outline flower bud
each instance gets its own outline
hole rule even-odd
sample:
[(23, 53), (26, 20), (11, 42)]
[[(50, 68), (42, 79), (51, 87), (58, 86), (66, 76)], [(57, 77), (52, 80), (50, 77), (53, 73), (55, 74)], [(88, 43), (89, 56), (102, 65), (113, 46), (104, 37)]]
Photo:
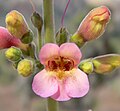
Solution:
[(33, 24), (36, 28), (41, 30), (43, 25), (43, 21), (41, 15), (40, 17), (39, 13), (35, 12), (31, 15), (31, 20)]
[(67, 38), (69, 34), (66, 28), (62, 27), (63, 28), (60, 28), (56, 34), (56, 42), (59, 46), (64, 43), (67, 42)]
[(20, 49), (15, 47), (12, 47), (8, 49), (5, 53), (5, 55), (7, 58), (8, 59), (12, 61), (16, 61), (20, 60), (20, 59), (22, 55), (22, 53)]
[(2, 27), (0, 27), (0, 49), (8, 48), (12, 46), (18, 46), (20, 44), (20, 40), (16, 38), (13, 37), (6, 28)]
[(15, 37), (21, 39), (23, 35), (27, 33), (28, 31), (29, 33), (29, 28), (25, 19), (23, 15), (17, 11), (15, 10), (13, 10), (7, 14), (6, 17), (6, 26), (9, 32)]
[(110, 19), (111, 14), (108, 8), (104, 6), (100, 6), (102, 7), (93, 8), (95, 9), (91, 10), (85, 18), (80, 25), (78, 29), (75, 33), (71, 38), (71, 41), (76, 43), (77, 41), (77, 45), (79, 41), (81, 45), (82, 44), (84, 43), (84, 42), (92, 40), (97, 38), (103, 34), (105, 30), (106, 26)]
[(24, 59), (18, 63), (18, 65), (17, 69), (18, 73), (25, 77), (27, 77), (32, 74), (34, 70), (34, 66), (32, 61), (27, 59)]
[(33, 41), (33, 37), (34, 35), (32, 31), (30, 29), (29, 32), (28, 32), (22, 36), (21, 41), (22, 43), (27, 44), (31, 43)]
[(110, 54), (106, 55), (100, 56), (93, 58), (92, 62), (94, 67), (94, 72), (101, 74), (110, 72), (114, 70), (116, 68), (120, 67), (120, 55), (116, 54)]
[(88, 74), (91, 74), (93, 71), (93, 62), (92, 64), (91, 59), (86, 59), (88, 60), (84, 60), (79, 64), (79, 68), (84, 72)]
[(28, 45), (23, 44), (20, 40), (12, 36), (6, 28), (2, 27), (0, 27), (0, 49), (11, 48), (9, 47), (14, 46), (26, 51), (28, 47)]

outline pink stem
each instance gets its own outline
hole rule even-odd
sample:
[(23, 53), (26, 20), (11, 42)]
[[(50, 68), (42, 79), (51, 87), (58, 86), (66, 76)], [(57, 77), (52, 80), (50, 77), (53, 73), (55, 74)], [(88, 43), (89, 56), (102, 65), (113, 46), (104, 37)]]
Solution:
[(68, 8), (69, 4), (71, 0), (68, 0), (67, 4), (64, 10), (64, 12), (61, 19), (61, 25), (63, 28), (64, 22), (64, 18)]
[(32, 7), (34, 13), (36, 10), (35, 6), (32, 0), (29, 0), (30, 3)]

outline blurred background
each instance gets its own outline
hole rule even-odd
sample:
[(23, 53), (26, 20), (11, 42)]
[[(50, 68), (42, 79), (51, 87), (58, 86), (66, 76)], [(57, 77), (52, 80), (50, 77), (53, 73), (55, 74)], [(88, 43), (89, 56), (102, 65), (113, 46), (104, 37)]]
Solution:
[[(104, 34), (102, 37), (97, 40), (88, 43), (81, 49), (83, 54), (83, 58), (94, 57), (100, 55), (112, 53), (116, 53), (120, 54), (120, 0), (71, 0), (71, 2), (68, 8), (67, 13), (65, 17), (64, 25), (67, 27), (68, 31), (72, 34), (76, 31), (80, 23), (87, 13), (93, 8), (99, 6), (104, 5), (108, 6), (112, 13), (111, 21), (108, 25)], [(18, 74), (16, 70), (14, 70), (10, 62), (5, 58), (4, 53), (5, 50), (1, 50), (3, 51), (0, 51), (0, 111), (45, 111), (45, 109), (46, 103), (45, 105), (46, 100), (37, 96), (32, 92), (31, 88), (31, 84), (32, 78), (24, 78)], [(88, 111), (90, 108), (94, 111), (120, 111), (120, 69), (118, 69), (114, 71), (105, 75), (95, 74), (93, 74), (89, 76), (90, 82), (90, 91), (85, 97), (77, 99), (73, 99), (67, 102), (60, 102), (60, 111)], [(5, 26), (5, 17), (7, 13), (14, 9), (17, 10), (22, 13), (25, 17), (31, 29), (36, 33), (36, 31), (32, 25), (30, 19), (30, 17), (33, 11), (31, 5), (28, 0), (0, 0), (0, 26)], [(61, 24), (60, 23), (61, 19), (67, 0), (55, 0), (55, 21), (56, 31), (60, 28)], [(42, 0), (33, 0), (34, 3), (37, 11), (42, 14)]]

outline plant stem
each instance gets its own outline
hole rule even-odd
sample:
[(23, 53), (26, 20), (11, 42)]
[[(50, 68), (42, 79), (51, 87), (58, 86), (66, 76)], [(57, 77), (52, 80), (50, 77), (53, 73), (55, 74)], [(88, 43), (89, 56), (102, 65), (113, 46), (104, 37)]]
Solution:
[[(45, 43), (48, 43), (53, 42), (51, 43), (55, 42), (54, 34), (55, 30), (54, 21), (54, 0), (43, 0), (43, 4), (44, 18), (44, 25), (45, 39)], [(47, 101), (47, 111), (58, 111), (58, 102), (50, 98), (48, 98)]]
[(38, 39), (38, 53), (41, 48), (43, 44), (43, 40), (41, 34), (41, 29), (37, 29)]
[(50, 98), (48, 98), (47, 101), (47, 107), (48, 107), (47, 111), (58, 111), (58, 102)]
[(54, 0), (43, 0), (44, 15), (44, 24), (45, 38), (45, 43), (46, 43), (53, 42), (51, 43), (55, 42), (54, 33), (55, 29), (54, 28)]
[(34, 44), (31, 43), (29, 46), (29, 51), (30, 57), (36, 60), (36, 49), (34, 45)]

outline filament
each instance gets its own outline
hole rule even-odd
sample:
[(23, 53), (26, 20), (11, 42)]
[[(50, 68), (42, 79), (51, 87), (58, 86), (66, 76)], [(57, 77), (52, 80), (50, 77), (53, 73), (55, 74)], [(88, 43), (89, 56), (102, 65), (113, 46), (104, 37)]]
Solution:
[(61, 19), (61, 25), (63, 28), (64, 22), (64, 18), (66, 14), (67, 10), (71, 0), (68, 0), (68, 1), (64, 10), (64, 12)]
[(28, 0), (30, 3), (32, 7), (34, 13), (36, 10), (35, 6), (32, 0)]

